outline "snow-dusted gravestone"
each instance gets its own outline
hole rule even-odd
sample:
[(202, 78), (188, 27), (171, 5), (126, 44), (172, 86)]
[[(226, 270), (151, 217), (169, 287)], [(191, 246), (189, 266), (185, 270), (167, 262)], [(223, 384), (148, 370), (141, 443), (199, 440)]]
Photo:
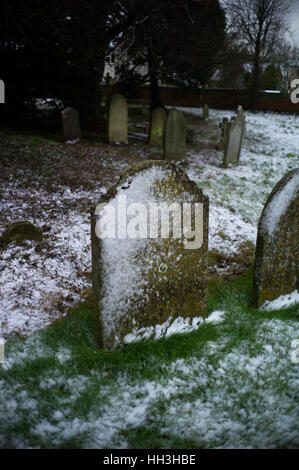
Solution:
[(226, 145), (224, 151), (223, 166), (227, 167), (229, 163), (236, 164), (240, 161), (241, 148), (245, 130), (245, 119), (244, 115), (243, 110), (240, 110), (236, 117), (232, 118), (228, 124)]
[(77, 110), (71, 107), (68, 107), (61, 111), (62, 118), (63, 130), (65, 140), (79, 140), (81, 137), (81, 132), (79, 118), (79, 114)]
[(164, 144), (164, 158), (169, 161), (184, 160), (186, 156), (186, 148), (187, 132), (185, 119), (184, 114), (173, 107), (169, 112), (167, 118), (165, 127)]
[(166, 113), (164, 109), (162, 108), (156, 108), (152, 113), (151, 118), (151, 122), (149, 136), (149, 145), (163, 146), (163, 141), (165, 124), (166, 120)]
[(274, 188), (267, 201), (263, 210), (259, 224), (256, 249), (254, 277), (253, 296), (252, 300), (255, 307), (259, 307), (266, 301), (271, 301), (283, 295), (288, 294), (299, 288), (299, 264), (298, 260), (299, 254), (299, 168), (287, 173), (278, 183)]
[(128, 110), (127, 101), (121, 94), (115, 94), (112, 99), (109, 110), (108, 125), (108, 137), (109, 143), (116, 143), (116, 144), (128, 142)]
[(209, 108), (207, 104), (206, 104), (203, 106), (202, 115), (203, 120), (208, 119), (209, 115)]
[(149, 160), (138, 164), (128, 170), (121, 176), (117, 185), (110, 189), (106, 195), (102, 196), (96, 208), (92, 209), (91, 218), (93, 289), (95, 305), (95, 339), (98, 346), (105, 349), (110, 349), (126, 343), (131, 334), (136, 334), (146, 328), (153, 333), (167, 322), (168, 327), (177, 317), (186, 318), (204, 317), (206, 313), (208, 228), (208, 199), (194, 182), (190, 181), (186, 174), (171, 162)]

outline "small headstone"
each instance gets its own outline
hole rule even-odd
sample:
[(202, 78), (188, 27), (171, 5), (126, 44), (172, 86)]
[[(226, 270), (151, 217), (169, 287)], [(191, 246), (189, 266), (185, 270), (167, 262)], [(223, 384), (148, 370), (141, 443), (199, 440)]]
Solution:
[(128, 108), (127, 101), (121, 94), (117, 94), (113, 96), (110, 104), (108, 122), (108, 137), (109, 143), (113, 143), (117, 144), (122, 143), (128, 143)]
[(175, 161), (184, 160), (186, 156), (186, 144), (187, 134), (185, 118), (181, 112), (174, 108), (172, 108), (169, 112), (166, 120), (164, 140), (164, 159), (171, 161)]
[[(120, 178), (118, 184), (101, 197), (97, 208), (92, 209), (91, 218), (93, 289), (95, 304), (95, 339), (98, 346), (105, 349), (110, 349), (124, 344), (126, 336), (131, 334), (135, 329), (150, 328), (154, 331), (167, 321), (169, 326), (177, 317), (190, 318), (206, 315), (208, 227), (208, 199), (194, 182), (190, 181), (186, 174), (171, 162), (149, 160), (138, 164), (126, 171)], [(190, 232), (192, 219), (192, 233)]]
[(228, 140), (228, 127), (229, 121), (228, 123), (228, 118), (223, 118), (222, 123), (218, 125), (221, 129), (221, 140), (219, 146), (220, 149), (226, 149)]
[(245, 118), (242, 111), (237, 114), (237, 116), (232, 118), (228, 125), (227, 134), (227, 141), (224, 150), (223, 166), (227, 167), (229, 163), (235, 164), (239, 163), (241, 151), (242, 144), (245, 130)]
[(207, 104), (206, 103), (203, 107), (202, 114), (202, 118), (203, 120), (208, 119), (209, 115), (209, 108)]
[(21, 222), (10, 223), (6, 228), (0, 239), (0, 244), (8, 244), (14, 241), (18, 242), (26, 240), (33, 240), (40, 241), (43, 239), (43, 235), (41, 229), (40, 229), (31, 223), (26, 221), (19, 221)]
[(79, 118), (79, 114), (77, 110), (71, 107), (68, 107), (61, 111), (63, 128), (64, 137), (66, 141), (79, 141), (81, 137), (81, 132)]
[(163, 146), (164, 131), (166, 119), (166, 113), (164, 109), (162, 108), (157, 108), (152, 112), (150, 129), (149, 136), (149, 144), (152, 145), (159, 146)]
[(141, 113), (144, 117), (148, 117), (150, 113), (149, 108), (148, 106), (142, 106), (141, 109)]
[(266, 301), (270, 301), (274, 300), (282, 295), (288, 294), (299, 288), (299, 172), (298, 168), (287, 173), (276, 185), (268, 198), (262, 213), (259, 224), (256, 248), (253, 294), (252, 301), (253, 305), (258, 308)]

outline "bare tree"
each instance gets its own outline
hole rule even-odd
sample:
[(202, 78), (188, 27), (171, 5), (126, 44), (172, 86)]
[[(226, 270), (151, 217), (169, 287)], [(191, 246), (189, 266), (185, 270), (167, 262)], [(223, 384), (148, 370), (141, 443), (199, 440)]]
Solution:
[(253, 79), (252, 102), (252, 107), (255, 108), (257, 103), (257, 99), (261, 74), (261, 65), (275, 49), (277, 45), (281, 40), (283, 34), (287, 29), (288, 17), (290, 9), (293, 0), (224, 0), (225, 7), (229, 23), (230, 32), (234, 35), (236, 42), (243, 45), (248, 48), (248, 52), (253, 56)]

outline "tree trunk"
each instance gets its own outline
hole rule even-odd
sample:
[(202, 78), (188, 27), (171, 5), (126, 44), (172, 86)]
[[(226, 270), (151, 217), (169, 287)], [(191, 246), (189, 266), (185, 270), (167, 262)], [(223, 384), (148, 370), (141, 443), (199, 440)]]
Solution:
[(153, 110), (158, 107), (163, 107), (162, 103), (159, 86), (158, 83), (158, 70), (157, 59), (154, 55), (150, 53), (148, 63), (149, 67), (150, 87), (150, 96), (151, 100), (150, 109)]
[(256, 46), (254, 58), (253, 80), (253, 86), (252, 93), (251, 106), (253, 110), (257, 110), (258, 100), (258, 96), (260, 80), (260, 49), (259, 42)]

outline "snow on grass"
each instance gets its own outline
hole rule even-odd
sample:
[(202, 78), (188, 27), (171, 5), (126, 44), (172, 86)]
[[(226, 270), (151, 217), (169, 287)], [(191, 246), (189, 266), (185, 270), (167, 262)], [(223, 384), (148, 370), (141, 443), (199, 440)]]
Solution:
[[(136, 355), (136, 364), (124, 365), (116, 373), (106, 372), (104, 361), (96, 359), (95, 365), (84, 374), (77, 370), (76, 359), (69, 360), (72, 354), (67, 348), (58, 345), (53, 351), (39, 332), (10, 348), (7, 358), (10, 367), (0, 368), (0, 388), (2, 405), (0, 411), (0, 445), (16, 448), (37, 447), (61, 447), (69, 445), (86, 448), (134, 448), (134, 438), (145, 431), (158, 436), (158, 441), (163, 448), (170, 448), (187, 442), (198, 448), (256, 448), (299, 447), (299, 409), (296, 400), (299, 382), (299, 368), (290, 359), (291, 344), (298, 333), (297, 327), (298, 323), (292, 320), (254, 318), (237, 305), (237, 310), (213, 312), (210, 316), (219, 336), (214, 340), (205, 342), (201, 347), (194, 345), (192, 354), (180, 358), (161, 361), (155, 354), (155, 349), (140, 362)], [(64, 363), (50, 359), (65, 352), (66, 356)], [(232, 327), (233, 323), (237, 327), (242, 324), (242, 336), (236, 334)], [(146, 372), (142, 375), (143, 366), (153, 373)], [(42, 359), (48, 357), (50, 361), (43, 364)]]
[(299, 304), (299, 292), (296, 290), (289, 294), (283, 295), (272, 301), (266, 301), (262, 306), (259, 310), (268, 311), (278, 310), (283, 308), (287, 308), (297, 303)]
[(212, 313), (205, 319), (201, 317), (188, 318), (178, 317), (172, 321), (170, 316), (167, 321), (162, 324), (149, 327), (145, 327), (137, 329), (133, 329), (132, 333), (126, 335), (124, 339), (124, 343), (127, 344), (144, 339), (149, 339), (156, 340), (163, 337), (169, 337), (174, 334), (188, 333), (198, 329), (199, 325), (205, 322), (208, 323), (219, 323), (223, 321), (223, 317), (226, 312), (220, 311), (216, 311)]

